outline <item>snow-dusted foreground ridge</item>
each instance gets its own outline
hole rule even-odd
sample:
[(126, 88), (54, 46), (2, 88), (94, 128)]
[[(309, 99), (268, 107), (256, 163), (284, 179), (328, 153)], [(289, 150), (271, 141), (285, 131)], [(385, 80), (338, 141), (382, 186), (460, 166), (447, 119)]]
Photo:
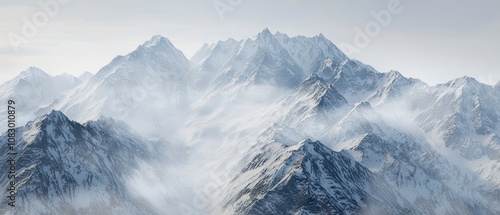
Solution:
[[(23, 139), (18, 144), (19, 151), (17, 180), (19, 184), (15, 210), (7, 207), (2, 207), (1, 214), (11, 210), (19, 214), (117, 214), (124, 213), (139, 214), (143, 212), (151, 213), (155, 210), (139, 195), (133, 193), (127, 187), (127, 181), (133, 179), (134, 175), (146, 168), (159, 168), (163, 156), (151, 148), (152, 144), (130, 131), (123, 123), (104, 117), (96, 121), (92, 121), (83, 125), (70, 120), (59, 111), (53, 111), (49, 114), (40, 117), (18, 129), (18, 135)], [(2, 190), (6, 190), (5, 184), (6, 172), (1, 172)], [(6, 151), (5, 137), (2, 135), (2, 151)], [(152, 180), (150, 175), (145, 174), (141, 176)], [(1, 160), (6, 160), (4, 155)], [(6, 205), (4, 200), (1, 205)]]
[[(348, 57), (322, 35), (311, 37), (291, 37), (265, 29), (254, 37), (241, 40), (230, 39), (204, 45), (189, 61), (167, 38), (155, 36), (132, 52), (115, 58), (94, 75), (75, 77), (68, 75), (51, 76), (36, 68), (30, 68), (0, 86), (0, 102), (5, 104), (9, 98), (16, 101), (19, 121), (17, 150), (18, 190), (15, 211), (6, 204), (8, 181), (6, 173), (0, 172), (1, 200), (0, 213), (39, 214), (239, 214), (500, 214), (500, 84), (489, 86), (469, 77), (463, 77), (433, 87), (419, 80), (405, 77), (396, 71), (382, 73), (371, 67)], [(2, 169), (7, 169), (6, 134), (0, 137)], [(0, 129), (6, 131), (7, 112), (0, 110)]]

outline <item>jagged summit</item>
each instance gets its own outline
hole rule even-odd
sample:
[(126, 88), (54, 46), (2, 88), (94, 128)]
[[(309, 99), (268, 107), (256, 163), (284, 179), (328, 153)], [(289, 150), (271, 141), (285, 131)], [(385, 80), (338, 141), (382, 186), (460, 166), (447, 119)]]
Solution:
[[(498, 89), (498, 83), (496, 86), (492, 86), (481, 82), (474, 78), (472, 77), (464, 76), (450, 81), (446, 83), (437, 85), (435, 89), (439, 92), (440, 91), (444, 91), (441, 93), (448, 93), (443, 89), (447, 89), (451, 90), (459, 95), (463, 93), (468, 94), (491, 94), (493, 89), (496, 88)], [(483, 96), (481, 95), (476, 95), (479, 96)]]
[(260, 32), (257, 34), (256, 38), (263, 37), (267, 37), (274, 36), (267, 27), (265, 28)]
[(493, 96), (492, 93), (495, 91), (493, 86), (488, 85), (480, 82), (474, 78), (466, 76), (465, 76), (452, 80), (446, 83), (438, 85), (434, 88), (435, 94), (440, 97), (448, 95), (453, 95), (456, 101), (463, 100), (467, 102), (473, 102), (474, 98), (485, 98)]
[(81, 84), (81, 80), (69, 74), (62, 74), (53, 76), (36, 67), (31, 67), (0, 86), (0, 101), (5, 102), (8, 100), (12, 99), (16, 101), (16, 112), (23, 116), (18, 118), (19, 124), (24, 124), (33, 119), (46, 113), (55, 108), (45, 108), (49, 105), (59, 99), (65, 94)]
[[(213, 69), (212, 67), (216, 67), (225, 62), (229, 56), (234, 50), (238, 43), (235, 39), (230, 38), (226, 40), (220, 40), (216, 43), (210, 44), (205, 43), (190, 59), (192, 63), (196, 66), (200, 67), (200, 70)], [(211, 68), (204, 68), (208, 65)], [(215, 55), (211, 55), (211, 53), (215, 53)]]
[(428, 86), (426, 83), (418, 79), (412, 78), (408, 78), (402, 75), (399, 71), (393, 70), (390, 71), (384, 74), (387, 76), (388, 81), (393, 83), (394, 85), (394, 82), (404, 82), (398, 84), (407, 85), (411, 85), (412, 83), (416, 83), (420, 85)]
[[(30, 122), (29, 121), (26, 128), (31, 129), (35, 127), (40, 129), (39, 131), (45, 132), (43, 133), (49, 132), (49, 133), (54, 131), (53, 129), (59, 130), (61, 128), (66, 126), (70, 124), (74, 125), (76, 123), (75, 122), (69, 119), (65, 114), (58, 110), (52, 110), (51, 112), (42, 116), (41, 116)], [(47, 129), (51, 129), (52, 130), (47, 130)]]
[(25, 77), (28, 76), (36, 77), (39, 76), (48, 76), (48, 74), (41, 69), (37, 67), (29, 67), (29, 68), (23, 71), (22, 71), (20, 75)]
[[(108, 80), (115, 79), (125, 79), (133, 77), (139, 78), (139, 76), (143, 76), (147, 73), (167, 72), (178, 74), (175, 76), (181, 76), (189, 70), (191, 66), (191, 62), (185, 57), (183, 53), (172, 44), (169, 39), (159, 35), (156, 35), (125, 56), (120, 55), (114, 58), (110, 63), (99, 70), (91, 79), (95, 82), (100, 82), (103, 78)], [(141, 74), (130, 74), (133, 73), (137, 73), (141, 71)], [(107, 78), (112, 75), (114, 77)]]
[(347, 100), (343, 97), (341, 93), (332, 85), (327, 83), (320, 77), (316, 74), (313, 74), (303, 82), (299, 88), (299, 92), (301, 92), (305, 95), (312, 96), (313, 100), (317, 103), (317, 107), (319, 107), (327, 111), (335, 109), (348, 104)]
[(154, 35), (150, 40), (146, 41), (143, 45), (145, 47), (162, 46), (174, 47), (173, 46), (173, 45), (168, 38), (164, 37), (160, 35)]
[(124, 58), (135, 59), (148, 60), (148, 58), (168, 58), (183, 59), (183, 61), (187, 61), (187, 59), (182, 52), (174, 46), (168, 38), (158, 35), (152, 37), (152, 38), (141, 45), (135, 50), (126, 56)]
[(288, 35), (280, 33), (276, 33), (274, 36), (279, 42), (287, 51), (298, 64), (307, 72), (314, 73), (318, 71), (321, 66), (321, 62), (327, 59), (331, 59), (335, 65), (339, 65), (348, 59), (348, 57), (330, 41), (323, 36), (319, 35), (312, 37), (299, 36), (289, 37)]
[(78, 79), (72, 75), (67, 73), (63, 73), (58, 75), (51, 75), (47, 73), (43, 70), (39, 68), (35, 67), (29, 67), (29, 68), (23, 71), (17, 76), (11, 80), (17, 81), (22, 80), (32, 82), (48, 82), (50, 78), (51, 79), (61, 79), (67, 81), (73, 79)]
[(484, 85), (475, 79), (475, 78), (467, 76), (463, 76), (454, 80), (452, 80), (442, 85), (445, 86), (455, 88), (467, 87), (472, 86)]
[[(312, 74), (299, 86), (299, 92), (300, 92), (307, 97), (310, 96), (312, 97), (307, 99), (312, 99), (316, 102), (319, 107), (323, 107), (329, 109), (336, 107), (338, 107), (349, 104), (333, 85), (327, 83), (320, 77), (316, 74)], [(298, 97), (294, 99), (299, 99)]]
[(69, 120), (65, 114), (58, 110), (53, 110), (48, 114), (45, 115), (41, 118), (50, 119), (56, 119)]
[(278, 31), (274, 34), (276, 36), (274, 37), (280, 38), (287, 39), (291, 38), (285, 33), (283, 33)]
[(314, 153), (317, 153), (323, 151), (323, 152), (328, 151), (327, 147), (324, 145), (319, 141), (312, 141), (311, 139), (307, 139), (293, 146), (290, 146), (288, 147), (295, 148), (297, 149), (293, 151), (301, 151), (301, 153), (306, 154), (306, 153), (310, 155), (308, 156), (315, 156)]
[(278, 40), (269, 30), (269, 29), (266, 28), (256, 36), (254, 41), (262, 48), (274, 54), (279, 55), (283, 57), (288, 57), (289, 53), (286, 52), (284, 47), (280, 44)]
[[(213, 214), (272, 214), (279, 212), (286, 214), (370, 214), (375, 212), (382, 214), (414, 214), (412, 206), (379, 177), (372, 173), (361, 165), (348, 157), (343, 153), (334, 152), (320, 142), (315, 142), (308, 139), (295, 145), (287, 146), (276, 142), (268, 143), (251, 155), (251, 161), (235, 179), (231, 181), (230, 186), (224, 191), (240, 197), (225, 200)], [(385, 193), (392, 193), (386, 196)]]
[[(130, 189), (129, 179), (134, 177), (134, 172), (143, 168), (149, 168), (158, 169), (153, 165), (160, 162), (155, 152), (146, 149), (147, 144), (146, 140), (123, 129), (117, 129), (113, 125), (96, 127), (97, 125), (84, 126), (68, 119), (63, 113), (55, 110), (22, 127), (18, 128), (19, 139), (17, 143), (19, 150), (16, 156), (18, 173), (15, 178), (19, 183), (17, 190), (16, 203), (18, 203), (15, 208), (6, 208), (6, 198), (1, 198), (0, 214), (41, 214), (49, 212), (65, 214), (92, 214), (96, 213), (117, 214), (156, 214), (149, 205), (145, 204), (141, 193)], [(0, 176), (7, 178), (6, 171), (0, 171)], [(4, 152), (6, 144), (1, 144), (0, 149)], [(5, 155), (0, 155), (1, 160), (7, 159)], [(5, 180), (0, 180), (2, 187)], [(156, 177), (152, 175), (148, 175), (149, 178)], [(6, 138), (5, 133), (2, 139)], [(4, 197), (4, 192), (0, 193)], [(0, 167), (4, 168), (3, 163)]]
[(392, 70), (387, 73), (389, 77), (393, 77), (397, 78), (404, 77), (400, 72), (395, 70)]
[(7, 83), (17, 84), (19, 81), (36, 82), (45, 82), (49, 79), (53, 78), (54, 77), (50, 75), (41, 69), (36, 67), (29, 67), (29, 68), (23, 71), (18, 75), (11, 80), (6, 82)]
[(302, 85), (307, 86), (317, 83), (321, 84), (321, 85), (325, 86), (327, 85), (325, 81), (320, 77), (316, 74), (311, 74), (302, 84)]
[(150, 39), (137, 47), (138, 48), (125, 56), (119, 55), (109, 64), (113, 64), (113, 62), (119, 62), (125, 59), (144, 58), (148, 58), (154, 56), (159, 56), (181, 58), (185, 58), (182, 52), (174, 46), (168, 38), (159, 35), (155, 35)]
[[(312, 37), (297, 36), (291, 37), (283, 33), (277, 32), (274, 34), (266, 27), (253, 38), (249, 38), (237, 41), (231, 39), (224, 41), (220, 41), (215, 44), (209, 45), (204, 45), (191, 59), (196, 68), (193, 74), (197, 74), (191, 79), (201, 79), (194, 81), (196, 86), (201, 86), (206, 87), (207, 83), (214, 83), (219, 89), (222, 84), (218, 80), (232, 80), (238, 83), (250, 83), (275, 85), (290, 88), (295, 88), (303, 81), (312, 74), (317, 73), (321, 67), (323, 61), (329, 59), (333, 67), (339, 66), (340, 64), (348, 59), (334, 44), (327, 39), (322, 34)], [(204, 84), (202, 80), (206, 80)]]

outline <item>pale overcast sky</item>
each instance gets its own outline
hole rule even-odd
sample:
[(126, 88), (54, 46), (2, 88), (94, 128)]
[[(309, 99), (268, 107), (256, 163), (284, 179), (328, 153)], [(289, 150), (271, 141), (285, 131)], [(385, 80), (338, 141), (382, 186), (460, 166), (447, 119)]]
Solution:
[[(480, 0), (476, 1), (452, 0), (433, 1), (429, 0), (360, 0), (346, 1), (324, 0), (165, 0), (28, 0), (24, 1), (2, 0), (0, 4), (0, 83), (6, 81), (30, 66), (36, 66), (51, 74), (69, 73), (76, 76), (85, 71), (96, 72), (108, 63), (117, 55), (127, 54), (154, 35), (159, 34), (169, 38), (189, 59), (205, 42), (211, 43), (231, 37), (237, 39), (252, 37), (267, 26), (273, 33), (277, 31), (293, 36), (299, 35), (312, 36), (322, 33), (334, 43), (346, 51), (345, 43), (357, 48), (357, 52), (349, 56), (373, 66), (380, 71), (399, 70), (404, 76), (419, 78), (430, 84), (437, 84), (465, 75), (473, 77), (490, 85), (500, 80), (500, 23), (499, 2), (494, 0)], [(372, 14), (387, 10), (391, 14), (390, 22), (377, 21)], [(360, 36), (356, 28), (367, 34), (369, 42), (354, 43)], [(61, 2), (45, 11), (39, 3)], [(25, 19), (34, 25), (37, 32), (27, 31)], [(14, 51), (11, 40), (18, 42), (18, 52)], [(219, 5), (219, 10), (227, 10), (218, 12), (214, 5)], [(400, 2), (396, 7), (389, 2)]]

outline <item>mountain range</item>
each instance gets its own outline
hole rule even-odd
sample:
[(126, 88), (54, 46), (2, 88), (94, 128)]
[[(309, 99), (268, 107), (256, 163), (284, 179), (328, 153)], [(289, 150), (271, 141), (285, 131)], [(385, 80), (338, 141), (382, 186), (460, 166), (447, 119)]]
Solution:
[[(124, 56), (118, 56), (94, 74), (86, 72), (77, 78), (67, 74), (52, 76), (37, 68), (31, 67), (0, 86), (0, 102), (15, 101), (18, 119), (17, 138), (17, 205), (14, 210), (7, 205), (7, 172), (0, 173), (1, 197), (0, 213), (39, 214), (344, 214), (500, 214), (500, 82), (494, 86), (482, 83), (471, 77), (462, 77), (434, 86), (394, 71), (380, 72), (368, 65), (348, 57), (322, 34), (312, 37), (298, 36), (292, 37), (279, 32), (273, 34), (266, 28), (254, 37), (240, 40), (229, 39), (212, 44), (206, 44), (189, 60), (165, 37), (155, 36)], [(1, 160), (7, 160), (7, 132), (1, 136)], [(1, 129), (6, 130), (8, 112), (0, 110)], [(9, 168), (4, 161), (2, 169)]]

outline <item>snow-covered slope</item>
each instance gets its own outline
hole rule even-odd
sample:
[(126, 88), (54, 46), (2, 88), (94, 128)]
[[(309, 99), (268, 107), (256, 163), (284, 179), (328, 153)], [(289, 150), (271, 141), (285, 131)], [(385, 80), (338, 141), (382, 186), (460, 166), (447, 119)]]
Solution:
[(500, 131), (498, 127), (500, 120), (500, 92), (496, 90), (491, 86), (483, 84), (472, 78), (468, 77), (463, 77), (444, 84), (436, 86), (432, 92), (434, 96), (430, 106), (416, 117), (416, 119), (420, 126), (427, 135), (433, 147), (440, 153), (457, 166), (477, 174), (486, 181), (493, 183), (493, 188), (486, 186), (488, 191), (500, 189), (500, 174), (499, 170), (500, 162), (499, 158), (500, 150)]
[[(6, 82), (0, 86), (0, 102), (6, 105), (8, 100), (12, 100), (16, 102), (17, 113), (19, 114), (18, 122), (23, 125), (32, 119), (51, 111), (50, 106), (60, 100), (67, 93), (72, 89), (80, 85), (83, 81), (77, 78), (67, 74), (63, 74), (55, 76), (50, 75), (38, 68), (30, 67), (14, 78)], [(6, 125), (6, 116), (7, 118), (6, 108), (0, 110), (0, 122), (2, 125)]]
[(245, 86), (251, 84), (260, 84), (277, 86), (287, 88), (292, 88), (298, 85), (305, 77), (304, 71), (301, 68), (291, 57), (283, 47), (279, 43), (273, 35), (267, 29), (260, 33), (253, 39), (246, 39), (239, 42), (237, 46), (232, 52), (233, 53), (221, 69), (220, 68), (214, 83), (214, 88), (226, 88), (226, 86), (234, 87), (241, 86)]
[(246, 39), (238, 41), (232, 40), (221, 41), (216, 44), (210, 45), (205, 45), (192, 59), (195, 64), (197, 69), (194, 73), (194, 77), (203, 77), (208, 76), (207, 81), (209, 82), (214, 81), (212, 90), (231, 89), (252, 84), (269, 85), (286, 88), (294, 88), (300, 85), (305, 79), (319, 68), (322, 62), (328, 59), (338, 64), (348, 59), (337, 47), (321, 35), (310, 38), (301, 36), (295, 37), (289, 37), (285, 34), (279, 33), (272, 34), (267, 28), (251, 39)]
[[(338, 150), (344, 150), (351, 154), (355, 159), (373, 172), (384, 175), (387, 181), (393, 185), (420, 213), (460, 213), (466, 211), (466, 214), (490, 213), (488, 196), (482, 196), (480, 188), (476, 183), (481, 183), (482, 179), (467, 171), (463, 171), (449, 162), (437, 152), (426, 142), (424, 134), (418, 132), (418, 126), (413, 126), (411, 131), (400, 128), (398, 122), (388, 121), (366, 102), (358, 104), (337, 124), (327, 134), (324, 141), (331, 143), (331, 148)], [(437, 199), (440, 204), (434, 204)]]
[[(130, 188), (130, 181), (136, 180), (137, 173), (141, 173), (139, 179), (153, 187), (156, 186), (154, 172), (147, 172), (148, 168), (157, 169), (163, 160), (161, 153), (154, 149), (152, 144), (138, 136), (122, 123), (109, 118), (104, 118), (82, 125), (70, 120), (58, 110), (38, 118), (17, 130), (17, 136), (19, 136), (17, 162), (17, 184), (16, 206), (14, 212), (6, 203), (6, 183), (7, 178), (5, 170), (0, 173), (2, 203), (0, 207), (0, 213), (4, 214), (6, 210), (18, 214), (149, 214), (156, 213), (153, 208), (140, 195)], [(7, 152), (6, 135), (0, 137), (2, 141), (1, 152)], [(6, 153), (2, 153), (1, 160), (7, 160)], [(6, 163), (2, 161), (2, 169), (6, 169)]]
[(234, 53), (233, 52), (239, 44), (235, 39), (229, 39), (225, 41), (220, 41), (215, 44), (210, 45), (206, 44), (198, 51), (195, 54), (191, 59), (191, 61), (195, 66), (192, 72), (193, 73), (190, 77), (190, 83), (193, 87), (204, 89), (208, 87), (217, 77), (217, 73), (228, 61)]
[(169, 124), (175, 124), (175, 118), (180, 115), (178, 110), (182, 110), (187, 100), (186, 82), (185, 78), (192, 65), (180, 51), (173, 46), (168, 39), (160, 36), (155, 36), (148, 41), (141, 45), (134, 51), (124, 56), (118, 56), (87, 81), (85, 84), (74, 90), (63, 100), (53, 107), (59, 109), (71, 118), (81, 122), (98, 119), (102, 115), (125, 121), (136, 130), (143, 134), (159, 133)]
[(308, 138), (317, 139), (317, 137), (322, 136), (326, 130), (336, 123), (349, 108), (348, 101), (331, 85), (327, 85), (324, 80), (313, 74), (307, 79), (292, 93), (286, 97), (283, 101), (279, 102), (274, 111), (272, 120), (274, 124), (261, 137), (267, 140), (271, 139), (275, 139), (279, 141), (286, 141), (298, 142)]
[(320, 143), (307, 140), (292, 146), (288, 146), (277, 142), (272, 142), (256, 148), (251, 152), (252, 156), (251, 160), (225, 190), (218, 208), (211, 214), (415, 214), (415, 210), (403, 197), (380, 177), (370, 171), (352, 159), (347, 154), (335, 152)]
[(339, 65), (343, 62), (349, 58), (335, 46), (332, 42), (325, 38), (323, 34), (310, 38), (302, 36), (290, 37), (286, 34), (278, 32), (274, 35), (278, 41), (287, 51), (292, 57), (303, 69), (306, 73), (310, 74), (317, 71), (322, 66), (321, 63), (327, 60), (331, 62), (335, 66)]
[(463, 77), (442, 85), (438, 85), (434, 90), (435, 99), (430, 107), (419, 115), (418, 119), (423, 128), (426, 132), (435, 134), (437, 138), (442, 138), (446, 146), (455, 149), (459, 149), (462, 155), (468, 159), (476, 159), (482, 156), (487, 155), (487, 151), (491, 152), (488, 158), (500, 161), (498, 155), (500, 151), (495, 151), (492, 145), (483, 140), (484, 137), (491, 139), (495, 139), (497, 128), (500, 121), (500, 116), (496, 115), (500, 112), (500, 94), (491, 86), (483, 84), (472, 78), (467, 77)]
[(90, 79), (94, 74), (91, 73), (87, 71), (85, 71), (85, 72), (78, 76), (78, 80), (79, 79), (83, 81), (86, 81)]
[(385, 73), (381, 73), (370, 66), (364, 64), (356, 60), (347, 60), (336, 66), (331, 60), (327, 59), (323, 63), (317, 73), (319, 77), (323, 78), (326, 82), (335, 86), (346, 98), (350, 103), (354, 103), (368, 101), (375, 106), (382, 105), (389, 103), (398, 103), (402, 102), (406, 103), (414, 108), (421, 108), (428, 103), (429, 97), (426, 93), (427, 85), (419, 80), (405, 77), (396, 71), (392, 71)]

